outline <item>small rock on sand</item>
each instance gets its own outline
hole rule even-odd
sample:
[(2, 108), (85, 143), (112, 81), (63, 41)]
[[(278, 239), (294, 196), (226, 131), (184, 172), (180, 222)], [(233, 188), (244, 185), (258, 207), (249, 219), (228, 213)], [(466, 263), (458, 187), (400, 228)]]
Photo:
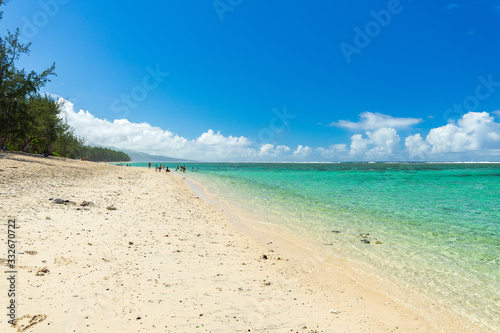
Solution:
[(44, 275), (49, 273), (50, 272), (48, 268), (44, 267), (44, 268), (39, 269), (36, 274), (36, 276), (44, 276)]
[(76, 205), (76, 203), (72, 201), (68, 200), (60, 199), (61, 198), (57, 198), (55, 199), (48, 199), (50, 200), (55, 204), (65, 204), (65, 205), (67, 204)]
[(52, 203), (59, 204), (64, 204), (66, 201), (62, 199), (58, 198), (51, 200), (54, 202)]

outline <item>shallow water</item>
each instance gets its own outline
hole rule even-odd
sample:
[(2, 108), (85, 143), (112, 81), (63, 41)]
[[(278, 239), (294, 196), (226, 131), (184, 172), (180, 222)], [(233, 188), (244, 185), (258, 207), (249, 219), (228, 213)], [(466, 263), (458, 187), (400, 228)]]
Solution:
[[(455, 311), (496, 329), (500, 328), (500, 164), (372, 163), (304, 164), (188, 164), (188, 175), (203, 184), (211, 192), (225, 199), (263, 221), (281, 225), (297, 233), (306, 234), (321, 244), (331, 244), (324, 249), (342, 257), (370, 267), (401, 283), (423, 291), (432, 298), (445, 304)], [(193, 166), (197, 172), (191, 172)]]

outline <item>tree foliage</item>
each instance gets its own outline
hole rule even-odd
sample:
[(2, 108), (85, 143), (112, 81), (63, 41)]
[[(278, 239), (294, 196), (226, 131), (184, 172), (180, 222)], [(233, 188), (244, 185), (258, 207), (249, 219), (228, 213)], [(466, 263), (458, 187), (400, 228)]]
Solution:
[[(25, 44), (21, 43), (19, 29), (13, 33), (8, 31), (6, 37), (0, 37), (0, 146), (13, 150), (18, 150), (26, 152), (32, 152), (76, 158), (84, 158), (94, 161), (127, 161), (131, 160), (126, 154), (109, 149), (86, 146), (84, 139), (75, 135), (73, 131), (65, 122), (61, 116), (62, 104), (49, 96), (40, 94), (39, 90), (50, 81), (50, 77), (55, 75), (55, 63), (41, 73), (31, 72), (16, 67), (16, 61), (24, 54), (28, 54), (31, 43)], [(0, 7), (5, 4), (6, 0), (0, 0)], [(0, 10), (0, 21), (4, 13)]]

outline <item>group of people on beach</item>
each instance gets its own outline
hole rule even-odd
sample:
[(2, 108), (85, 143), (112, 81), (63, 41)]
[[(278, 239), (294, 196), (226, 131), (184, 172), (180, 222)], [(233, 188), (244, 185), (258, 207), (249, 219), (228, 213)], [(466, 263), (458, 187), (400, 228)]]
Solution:
[[(162, 164), (158, 165), (159, 164), (155, 164), (155, 171), (158, 172), (162, 172), (162, 170), (165, 170), (165, 172), (170, 172), (170, 171), (169, 167)], [(149, 161), (148, 166), (148, 168), (151, 169), (151, 164)]]
[[(169, 172), (171, 171), (168, 166), (155, 164), (155, 170), (156, 172), (160, 172), (163, 170), (165, 170), (165, 172)], [(177, 165), (177, 169), (176, 167), (175, 171), (180, 171), (184, 173), (186, 172), (186, 168), (184, 164), (183, 166)], [(148, 168), (151, 169), (151, 162), (148, 163)]]

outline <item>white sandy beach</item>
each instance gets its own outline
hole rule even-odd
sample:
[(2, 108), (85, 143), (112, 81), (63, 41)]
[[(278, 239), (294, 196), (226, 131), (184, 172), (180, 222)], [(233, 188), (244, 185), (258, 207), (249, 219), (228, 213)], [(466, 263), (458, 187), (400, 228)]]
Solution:
[[(17, 261), (17, 317), (21, 319), (14, 328), (9, 325), (6, 310), (0, 317), (0, 332), (53, 332), (490, 332), (486, 328), (450, 312), (438, 305), (427, 303), (400, 290), (390, 293), (391, 287), (382, 280), (362, 274), (345, 261), (325, 255), (275, 228), (235, 222), (227, 215), (195, 194), (178, 174), (157, 173), (153, 170), (122, 167), (50, 157), (46, 158), (16, 153), (0, 155), (0, 187), (2, 238), (1, 260), (6, 272), (7, 246), (7, 223), (9, 218), (16, 219)], [(1, 307), (6, 309), (8, 282), (4, 274), (0, 281)], [(62, 204), (55, 203), (52, 199), (70, 200)]]

